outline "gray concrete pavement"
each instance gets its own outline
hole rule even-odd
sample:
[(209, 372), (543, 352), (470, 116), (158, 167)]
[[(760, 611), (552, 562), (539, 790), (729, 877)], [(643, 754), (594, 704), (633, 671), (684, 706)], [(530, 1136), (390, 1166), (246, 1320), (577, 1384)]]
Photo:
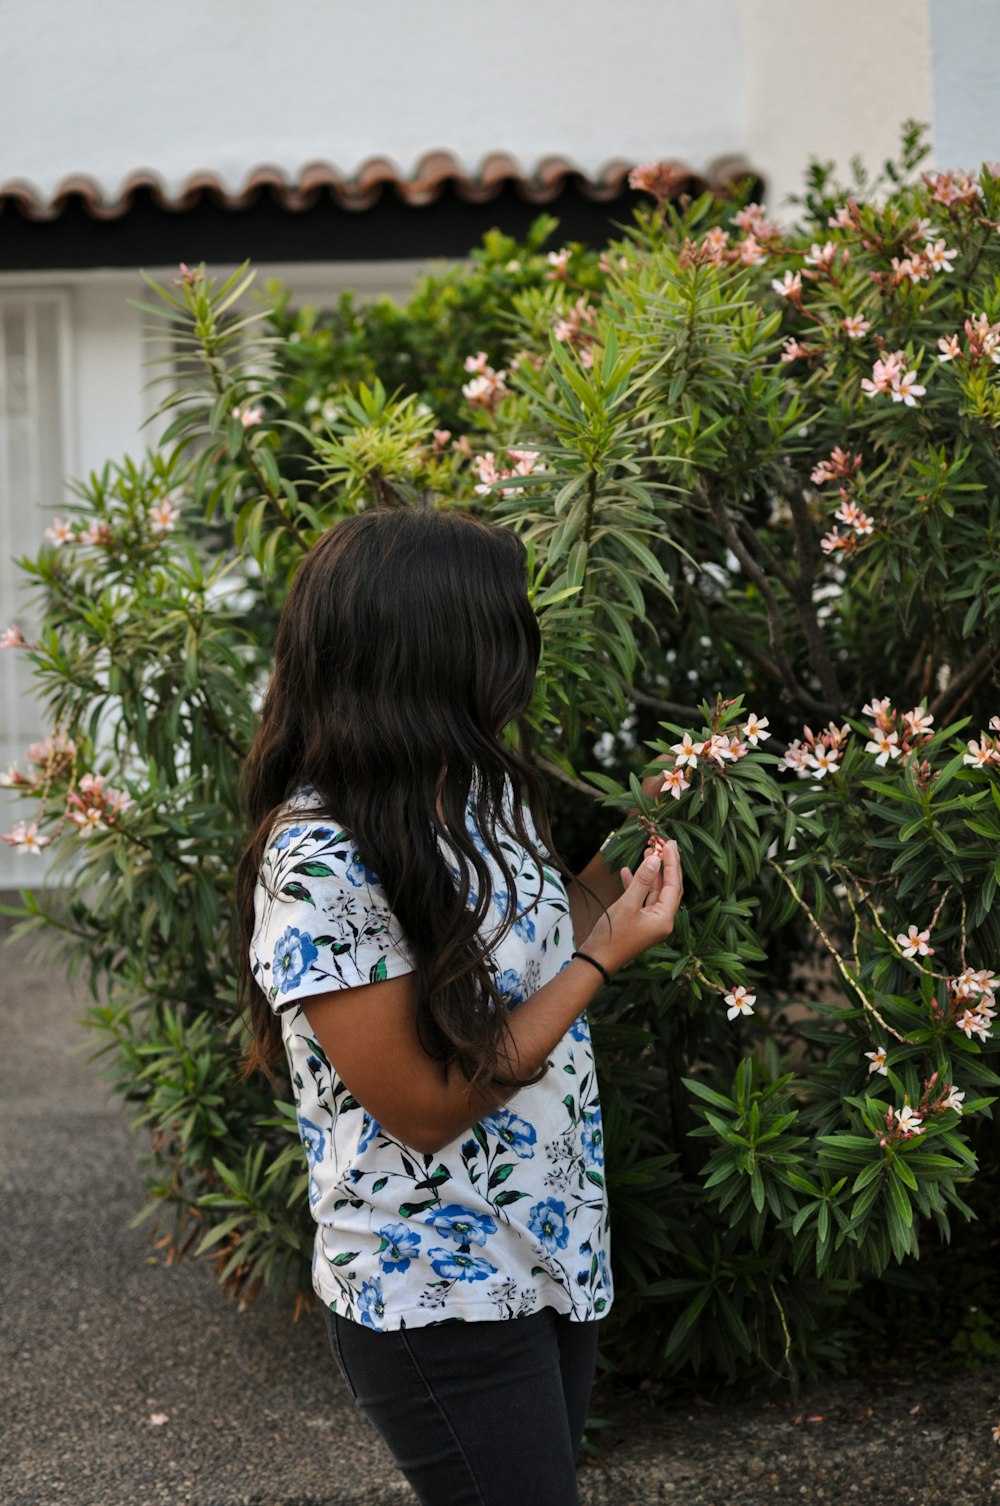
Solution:
[[(318, 1312), (292, 1325), (289, 1304), (262, 1294), (243, 1314), (217, 1290), (209, 1264), (162, 1265), (143, 1228), (127, 1228), (143, 1199), (137, 1167), (142, 1147), (86, 1055), (95, 1038), (80, 1023), (84, 993), (21, 942), (0, 950), (0, 1506), (404, 1506), (415, 1498), (395, 1475), (387, 1451), (356, 1410), (334, 1367)], [(658, 1407), (637, 1399), (627, 1438), (602, 1464), (581, 1471), (582, 1506), (766, 1506), (819, 1502), (904, 1506), (986, 1506), (1000, 1489), (1000, 1454), (990, 1442), (1000, 1371), (977, 1376), (866, 1389), (857, 1382), (826, 1383), (795, 1407), (773, 1403)]]

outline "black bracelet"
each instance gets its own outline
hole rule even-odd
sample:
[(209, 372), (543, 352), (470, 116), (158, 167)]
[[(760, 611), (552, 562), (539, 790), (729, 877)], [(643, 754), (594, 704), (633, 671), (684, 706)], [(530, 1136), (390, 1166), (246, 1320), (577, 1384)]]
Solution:
[(572, 958), (579, 958), (588, 962), (602, 974), (605, 983), (610, 984), (611, 980), (611, 975), (605, 967), (595, 959), (582, 951), (577, 950), (572, 953)]

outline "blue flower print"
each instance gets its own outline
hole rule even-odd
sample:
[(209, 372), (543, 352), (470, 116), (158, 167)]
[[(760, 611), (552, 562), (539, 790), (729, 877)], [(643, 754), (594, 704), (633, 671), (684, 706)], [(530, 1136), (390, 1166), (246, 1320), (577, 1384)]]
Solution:
[(514, 969), (508, 968), (495, 979), (496, 987), (509, 1008), (513, 1008), (522, 1003), (527, 996), (522, 976)]
[(297, 984), (318, 956), (318, 950), (309, 934), (289, 925), (275, 947), (273, 966), (273, 975), (279, 985), (281, 993), (286, 993)]
[(273, 844), (275, 850), (281, 852), (285, 851), (293, 840), (302, 835), (306, 828), (300, 825), (284, 829)]
[(380, 1278), (373, 1278), (363, 1283), (358, 1299), (358, 1306), (361, 1313), (361, 1324), (377, 1330), (385, 1313), (385, 1306)]
[(610, 1288), (611, 1284), (611, 1278), (606, 1251), (602, 1248), (597, 1250), (598, 1270), (598, 1281), (606, 1288)]
[(368, 1147), (380, 1132), (380, 1124), (363, 1110), (362, 1133), (358, 1143), (357, 1151), (358, 1155)]
[(476, 1257), (462, 1251), (453, 1251), (443, 1248), (429, 1250), (429, 1255), (432, 1267), (437, 1274), (446, 1279), (470, 1281), (484, 1280), (491, 1274), (495, 1274), (498, 1269), (483, 1257)]
[(420, 1235), (402, 1223), (389, 1223), (377, 1231), (382, 1242), (379, 1253), (380, 1264), (385, 1272), (405, 1272), (413, 1259), (417, 1259), (417, 1253), (420, 1242)]
[[(527, 913), (516, 914), (513, 924), (513, 932), (521, 939), (527, 941), (533, 941), (535, 937), (535, 923)], [(494, 904), (502, 916), (505, 912), (508, 904), (508, 895), (506, 891), (500, 890), (494, 892), (493, 898)]]
[(585, 1013), (581, 1013), (571, 1026), (568, 1033), (571, 1038), (576, 1041), (581, 1042), (589, 1040), (590, 1035), (588, 1022)]
[(604, 1164), (603, 1135), (601, 1116), (599, 1112), (584, 1114), (584, 1121), (581, 1131), (581, 1141), (588, 1164), (592, 1166)]
[(300, 1136), (302, 1140), (310, 1166), (317, 1164), (323, 1158), (325, 1145), (325, 1131), (303, 1115), (298, 1115), (297, 1120)]
[(533, 1158), (537, 1134), (534, 1126), (510, 1110), (500, 1110), (479, 1122), (487, 1135), (494, 1135), (515, 1152), (518, 1158), (523, 1160)]
[(472, 1244), (484, 1246), (488, 1237), (497, 1231), (497, 1225), (489, 1215), (479, 1213), (457, 1204), (451, 1204), (436, 1209), (427, 1216), (427, 1223), (439, 1234), (454, 1240), (457, 1246), (468, 1248)]
[(569, 1228), (565, 1215), (565, 1203), (551, 1197), (535, 1205), (531, 1210), (528, 1217), (528, 1226), (549, 1252), (553, 1253), (568, 1246)]
[(380, 879), (374, 871), (364, 865), (358, 853), (354, 851), (350, 862), (345, 871), (345, 876), (352, 885), (359, 888), (366, 884), (376, 886), (380, 884)]

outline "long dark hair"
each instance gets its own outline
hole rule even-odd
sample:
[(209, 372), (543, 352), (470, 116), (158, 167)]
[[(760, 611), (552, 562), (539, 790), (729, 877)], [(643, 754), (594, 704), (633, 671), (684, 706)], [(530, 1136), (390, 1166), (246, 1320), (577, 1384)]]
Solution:
[[(283, 1051), (280, 1023), (251, 975), (249, 954), (254, 925), (254, 892), (268, 839), (283, 803), (300, 787), (315, 789), (315, 815), (335, 819), (351, 834), (363, 863), (378, 874), (414, 955), (418, 1035), (426, 1051), (443, 1060), (456, 1060), (473, 1085), (500, 1078), (498, 1055), (508, 1033), (508, 1013), (485, 960), (515, 922), (517, 898), (514, 877), (497, 835), (506, 830), (540, 865), (545, 862), (572, 877), (552, 845), (542, 782), (527, 757), (529, 734), (525, 721), (539, 659), (540, 631), (526, 589), (525, 546), (514, 533), (459, 512), (400, 507), (361, 513), (336, 523), (304, 556), (293, 579), (277, 633), (274, 670), (243, 776), (250, 833), (237, 873), (240, 1005), (249, 1012), (252, 1037), (243, 1053), (241, 1080), (259, 1068), (273, 1081), (272, 1063)], [(482, 931), (493, 906), (490, 873), (466, 826), (467, 807), (503, 878), (508, 904), (499, 926)], [(520, 802), (526, 802), (547, 853), (538, 852), (526, 828)], [(451, 846), (460, 872), (456, 881), (437, 845), (439, 835)]]

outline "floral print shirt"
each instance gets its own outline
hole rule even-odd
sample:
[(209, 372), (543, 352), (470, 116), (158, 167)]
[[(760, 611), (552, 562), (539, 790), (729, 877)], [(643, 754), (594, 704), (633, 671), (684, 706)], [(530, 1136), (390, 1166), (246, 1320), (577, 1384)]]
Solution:
[[(416, 1152), (383, 1129), (352, 1096), (311, 1031), (300, 1001), (314, 994), (374, 982), (414, 970), (411, 954), (376, 874), (364, 866), (350, 837), (335, 821), (295, 815), (314, 795), (304, 789), (289, 802), (265, 852), (255, 898), (256, 926), (250, 953), (254, 976), (280, 1018), (309, 1174), (308, 1195), (315, 1222), (313, 1286), (330, 1310), (379, 1331), (451, 1321), (513, 1318), (550, 1306), (578, 1321), (600, 1318), (613, 1301), (601, 1112), (588, 1022), (582, 1013), (552, 1052), (545, 1075), (433, 1155)], [(501, 834), (501, 843), (516, 878), (518, 911), (514, 926), (489, 959), (500, 990), (513, 1009), (568, 964), (574, 945), (566, 890), (556, 871), (544, 867), (540, 898), (538, 865), (515, 840)], [(501, 916), (507, 903), (501, 877), (468, 813), (469, 830), (495, 875), (493, 902)], [(442, 843), (442, 852), (457, 876), (453, 853)]]

